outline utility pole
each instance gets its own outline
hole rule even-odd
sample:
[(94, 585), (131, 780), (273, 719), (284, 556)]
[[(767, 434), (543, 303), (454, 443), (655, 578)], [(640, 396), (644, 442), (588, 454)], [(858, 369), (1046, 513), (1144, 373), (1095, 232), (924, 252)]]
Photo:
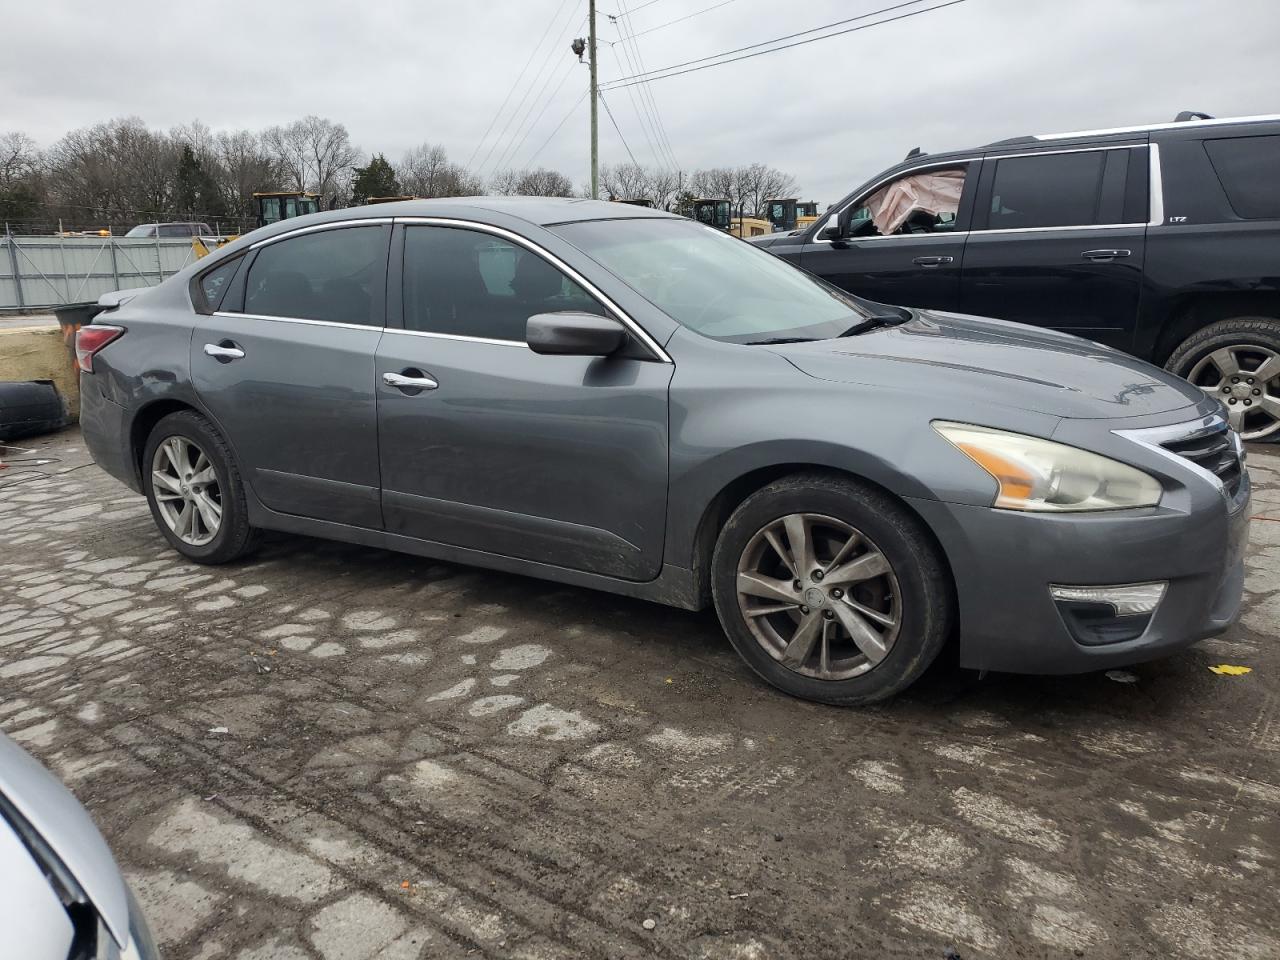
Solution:
[(596, 11), (596, 0), (589, 0), (589, 58), (591, 111), (590, 115), (591, 139), (591, 186), (593, 199), (599, 199), (598, 178), (598, 105), (597, 60)]
[(587, 52), (590, 75), (590, 88), (591, 110), (590, 114), (591, 152), (591, 193), (593, 199), (599, 199), (598, 170), (598, 103), (599, 95), (597, 79), (597, 65), (596, 4), (595, 0), (589, 0), (589, 37), (585, 42), (581, 37), (572, 41), (571, 48), (581, 63), (584, 52)]

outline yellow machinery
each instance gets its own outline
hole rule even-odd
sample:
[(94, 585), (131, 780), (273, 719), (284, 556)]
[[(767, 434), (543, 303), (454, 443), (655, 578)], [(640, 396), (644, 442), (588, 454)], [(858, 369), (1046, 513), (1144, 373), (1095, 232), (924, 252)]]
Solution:
[[(273, 192), (254, 192), (253, 197), (256, 207), (256, 225), (260, 227), (283, 220), (319, 212), (319, 198), (317, 194), (299, 191), (277, 191)], [(195, 257), (199, 259), (226, 244), (238, 238), (237, 234), (223, 237), (192, 237), (192, 246)]]
[(769, 234), (771, 230), (769, 222), (763, 219), (754, 217), (737, 217), (732, 220), (729, 232), (734, 236), (744, 239)]
[(373, 197), (367, 199), (365, 203), (369, 205), (376, 204), (405, 201), (419, 199), (419, 198), (413, 195), (401, 195), (397, 196)]
[(699, 222), (727, 232), (731, 229), (732, 218), (731, 201), (726, 198), (703, 199), (693, 200), (693, 218)]
[(817, 201), (808, 201), (806, 202), (798, 202), (796, 209), (796, 228), (801, 229), (815, 222), (819, 219), (817, 205)]

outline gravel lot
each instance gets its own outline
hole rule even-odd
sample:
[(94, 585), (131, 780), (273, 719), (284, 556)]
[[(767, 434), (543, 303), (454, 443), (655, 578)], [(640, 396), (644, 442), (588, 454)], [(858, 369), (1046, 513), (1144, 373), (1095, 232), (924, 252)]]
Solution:
[[(840, 710), (794, 701), (760, 684), (733, 655), (711, 614), (695, 615), (542, 582), (302, 538), (272, 537), (252, 562), (224, 569), (189, 566), (163, 545), (143, 501), (92, 466), (75, 429), (5, 450), (12, 464), (0, 472), (0, 726), (53, 768), (88, 806), (137, 890), (169, 960), (271, 960), (446, 957), (938, 958), (952, 944), (962, 957), (1273, 958), (1280, 956), (1276, 885), (1280, 852), (1280, 454), (1251, 450), (1255, 498), (1248, 609), (1240, 627), (1173, 658), (1135, 668), (1135, 684), (1104, 678), (979, 677), (939, 668), (904, 696), (875, 710)], [(1207, 668), (1225, 662), (1253, 667), (1245, 677), (1218, 676)]]

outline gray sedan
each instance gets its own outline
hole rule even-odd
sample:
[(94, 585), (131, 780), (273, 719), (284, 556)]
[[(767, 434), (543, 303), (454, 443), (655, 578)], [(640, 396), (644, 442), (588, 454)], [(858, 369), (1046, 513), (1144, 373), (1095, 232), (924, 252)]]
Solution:
[(1026, 672), (1081, 672), (1157, 657), (1227, 628), (1240, 607), (1250, 491), (1241, 446), (1212, 397), (1150, 365), (1081, 339), (1013, 323), (870, 303), (848, 295), (742, 242), (683, 218), (630, 206), (560, 199), (500, 198), (409, 202), (318, 214), (262, 228), (149, 291), (110, 295), (79, 339), (84, 436), (100, 465), (149, 499), (158, 528), (178, 552), (200, 563), (225, 563), (245, 555), (267, 529), (338, 539), (586, 586), (697, 610), (713, 602), (731, 642), (755, 672), (790, 694), (843, 705), (876, 701), (907, 687), (951, 641), (965, 667)]

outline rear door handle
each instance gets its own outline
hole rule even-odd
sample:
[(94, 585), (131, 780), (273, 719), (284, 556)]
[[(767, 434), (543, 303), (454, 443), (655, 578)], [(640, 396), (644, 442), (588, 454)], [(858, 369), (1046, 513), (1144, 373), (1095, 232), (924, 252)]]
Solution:
[(245, 351), (235, 345), (230, 341), (224, 341), (219, 344), (206, 343), (203, 348), (205, 355), (218, 359), (221, 363), (245, 357)]
[(913, 263), (924, 266), (934, 266), (953, 262), (953, 256), (921, 256), (913, 259)]
[(439, 384), (435, 379), (415, 369), (410, 369), (402, 373), (387, 372), (383, 374), (382, 380), (386, 385), (407, 391), (413, 391), (416, 396), (417, 391), (438, 389)]
[(1081, 257), (1089, 260), (1102, 261), (1128, 257), (1131, 255), (1131, 251), (1127, 249), (1099, 249), (1095, 250), (1089, 250), (1082, 252)]

